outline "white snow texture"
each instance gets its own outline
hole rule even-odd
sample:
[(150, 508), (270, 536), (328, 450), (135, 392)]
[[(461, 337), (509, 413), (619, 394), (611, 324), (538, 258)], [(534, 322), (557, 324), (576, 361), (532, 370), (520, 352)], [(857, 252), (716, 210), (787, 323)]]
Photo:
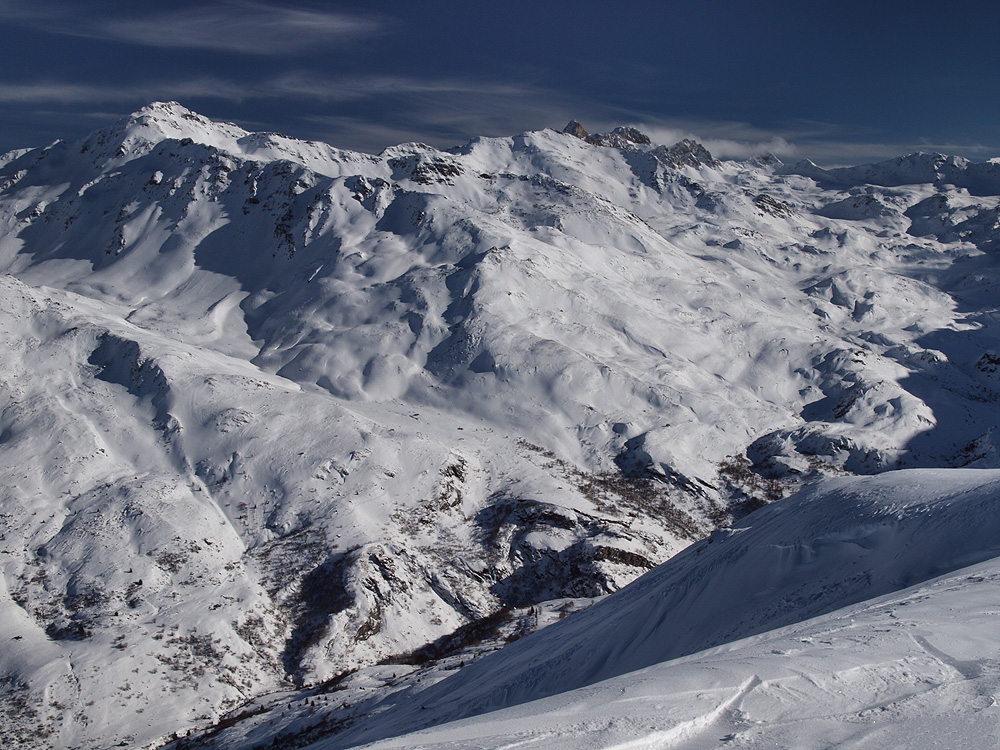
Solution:
[(831, 170), (764, 157), (721, 163), (694, 141), (659, 146), (631, 127), (593, 136), (580, 126), (476, 140), (447, 152), (407, 143), (373, 156), (212, 121), (174, 103), (155, 103), (81, 141), (0, 155), (0, 744), (7, 747), (376, 747), (995, 747), (1000, 673), (995, 621), (1000, 598), (1000, 337), (997, 333), (1000, 164), (920, 153), (873, 165)]

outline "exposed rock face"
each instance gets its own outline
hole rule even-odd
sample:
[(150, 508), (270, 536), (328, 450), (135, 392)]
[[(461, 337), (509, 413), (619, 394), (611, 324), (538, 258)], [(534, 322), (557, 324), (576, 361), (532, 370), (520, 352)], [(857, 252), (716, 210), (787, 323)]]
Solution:
[(660, 146), (654, 149), (651, 153), (663, 163), (669, 166), (676, 167), (690, 166), (694, 167), (703, 166), (715, 166), (719, 164), (704, 146), (690, 139), (685, 139), (671, 147)]
[(576, 120), (571, 120), (565, 127), (562, 132), (570, 134), (593, 145), (605, 146), (615, 148), (633, 148), (637, 145), (644, 146), (652, 144), (650, 138), (635, 128), (631, 127), (617, 127), (607, 134), (589, 134), (585, 128)]
[[(605, 134), (590, 134), (577, 120), (571, 120), (562, 131), (591, 144), (630, 151), (638, 148), (645, 150), (663, 165), (671, 168), (709, 166), (717, 166), (719, 163), (704, 146), (690, 139), (685, 139), (671, 147), (661, 146), (654, 147), (649, 137), (634, 127), (618, 127)], [(758, 160), (758, 166), (770, 166), (781, 163), (772, 157), (772, 160)]]
[(571, 120), (565, 127), (562, 132), (570, 134), (585, 141), (588, 137), (588, 133), (581, 123), (575, 120)]

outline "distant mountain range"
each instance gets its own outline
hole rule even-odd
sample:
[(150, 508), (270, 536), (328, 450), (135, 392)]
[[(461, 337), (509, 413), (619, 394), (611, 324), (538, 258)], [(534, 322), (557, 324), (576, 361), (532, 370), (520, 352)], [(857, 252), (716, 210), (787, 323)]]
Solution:
[[(448, 151), (406, 143), (374, 156), (213, 121), (172, 102), (150, 105), (85, 139), (0, 155), (0, 633), (0, 740), (17, 747), (299, 746), (326, 737), (387, 738), (364, 728), (376, 704), (409, 717), (403, 699), (471, 661), (511, 639), (546, 645), (549, 624), (612, 593), (696, 542), (748, 515), (808, 485), (813, 502), (845, 503), (846, 518), (865, 491), (893, 493), (891, 476), (848, 480), (860, 495), (823, 494), (817, 480), (911, 469), (900, 481), (946, 485), (979, 468), (969, 496), (988, 504), (1000, 456), (1000, 336), (997, 331), (1000, 164), (920, 153), (872, 165), (830, 170), (762, 155), (744, 162), (718, 161), (696, 141), (660, 146), (632, 127), (591, 135), (582, 125), (478, 140)], [(984, 542), (967, 561), (938, 550), (942, 565), (880, 587), (866, 585), (798, 612), (809, 618), (996, 556)], [(624, 660), (629, 670), (726, 642), (721, 635), (643, 662)], [(624, 672), (583, 667), (567, 688)], [(616, 594), (589, 612), (609, 612), (631, 601)], [(427, 715), (395, 724), (403, 732), (430, 723)], [(798, 620), (762, 619), (769, 629)], [(656, 569), (646, 589), (670, 576)], [(803, 519), (803, 539), (820, 534)], [(441, 709), (434, 721), (466, 714)]]

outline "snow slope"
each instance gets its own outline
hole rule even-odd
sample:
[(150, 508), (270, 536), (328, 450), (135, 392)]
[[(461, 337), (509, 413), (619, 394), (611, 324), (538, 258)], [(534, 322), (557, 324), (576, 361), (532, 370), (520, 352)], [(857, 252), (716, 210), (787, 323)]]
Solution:
[[(748, 687), (761, 687), (771, 705), (797, 681), (807, 683), (814, 660), (828, 680), (843, 672), (871, 670), (855, 687), (866, 696), (877, 678), (883, 691), (909, 696), (920, 678), (902, 674), (911, 659), (936, 661), (934, 647), (921, 647), (937, 627), (947, 629), (954, 615), (944, 610), (954, 598), (975, 617), (956, 628), (959, 639), (978, 649), (961, 678), (977, 681), (977, 689), (996, 690), (1000, 674), (988, 616), (996, 611), (1000, 547), (1000, 472), (993, 470), (911, 470), (872, 477), (830, 479), (754, 513), (736, 525), (695, 544), (629, 586), (580, 613), (514, 643), (381, 714), (376, 714), (326, 747), (348, 747), (366, 738), (517, 705), (609, 680), (600, 688), (560, 699), (553, 710), (589, 714), (575, 719), (594, 729), (592, 707), (602, 705), (597, 695), (615, 695), (625, 685), (666, 682), (665, 691), (683, 706), (683, 693), (711, 688), (716, 702), (721, 691), (711, 675), (720, 661), (736, 697), (713, 710), (719, 715), (745, 699)], [(978, 575), (967, 572), (932, 587), (936, 591), (959, 588), (960, 594), (944, 594), (949, 603), (924, 606), (924, 615), (909, 618), (920, 626), (919, 632), (884, 638), (874, 634), (889, 623), (888, 612), (927, 595), (911, 586), (984, 561)], [(845, 626), (851, 644), (880, 639), (892, 652), (866, 647), (855, 665), (843, 664), (846, 643), (834, 649), (829, 664), (812, 649), (780, 650), (768, 660), (763, 645), (812, 639)], [(683, 690), (674, 683), (670, 661), (699, 652), (707, 656), (679, 661)], [(838, 710), (843, 715), (866, 699), (851, 693)], [(788, 714), (817, 707), (818, 694), (811, 694)], [(732, 661), (744, 668), (739, 682), (732, 682)], [(868, 663), (891, 654), (891, 669)], [(745, 670), (764, 660), (765, 676)], [(544, 728), (544, 707), (530, 721)], [(649, 671), (613, 680), (661, 664), (656, 677)], [(558, 740), (568, 748), (578, 730)], [(617, 704), (606, 717), (619, 715), (624, 707)], [(903, 590), (907, 593), (882, 601), (878, 598)], [(664, 739), (687, 723), (664, 730)], [(739, 641), (784, 627), (776, 634)], [(953, 672), (953, 662), (934, 667)], [(844, 626), (860, 615), (860, 625)]]
[(993, 560), (903, 591), (706, 652), (674, 660), (553, 697), (369, 745), (364, 747), (433, 750), (448, 748), (590, 748), (594, 749), (822, 747), (856, 748), (994, 747), (1000, 740), (998, 698), (998, 651), (991, 633), (1000, 601), (1000, 568)]
[[(0, 737), (27, 746), (157, 746), (176, 733), (216, 731), (253, 707), (255, 742), (266, 742), (302, 723), (282, 697), (325, 688), (360, 692), (381, 662), (414, 662), (420, 654), (452, 655), (536, 628), (566, 605), (575, 609), (628, 583), (711, 531), (816, 478), (916, 467), (1000, 466), (995, 278), (1000, 206), (993, 165), (924, 155), (841, 173), (757, 160), (721, 163), (695, 142), (658, 146), (630, 128), (595, 136), (544, 131), (474, 141), (446, 152), (407, 143), (372, 156), (211, 121), (175, 103), (156, 103), (82, 140), (0, 156), (0, 529), (1, 611), (11, 639), (0, 652)], [(406, 679), (430, 681), (444, 674), (412, 670)]]

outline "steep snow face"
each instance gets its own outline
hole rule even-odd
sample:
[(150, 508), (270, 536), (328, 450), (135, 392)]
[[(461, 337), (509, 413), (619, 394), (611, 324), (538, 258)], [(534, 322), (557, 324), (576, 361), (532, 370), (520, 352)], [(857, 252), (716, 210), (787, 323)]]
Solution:
[[(154, 104), (83, 140), (0, 157), (0, 378), (4, 609), (23, 647), (0, 651), (6, 696), (11, 737), (70, 745), (144, 744), (215, 721), (224, 711), (268, 690), (329, 680), (349, 669), (405, 655), (477, 622), (529, 629), (545, 600), (593, 598), (612, 592), (715, 528), (816, 477), (919, 466), (996, 466), (1000, 348), (994, 324), (999, 192), (990, 180), (996, 165), (944, 160), (921, 172), (925, 157), (847, 175), (784, 168), (773, 159), (719, 163), (697, 142), (658, 146), (630, 128), (590, 137), (583, 128), (479, 139), (447, 152), (407, 143), (373, 156), (215, 123), (174, 103)], [(172, 710), (146, 711), (165, 698)]]
[[(948, 716), (960, 695), (968, 702), (964, 735), (978, 745), (997, 725), (975, 715), (988, 708), (1000, 675), (997, 644), (991, 643), (989, 619), (1000, 598), (1000, 471), (911, 470), (874, 477), (831, 479), (751, 515), (742, 522), (692, 546), (631, 585), (582, 612), (508, 646), (316, 747), (337, 748), (559, 694), (557, 698), (396, 740), (377, 743), (373, 747), (456, 747), (476, 736), (477, 747), (508, 747), (517, 740), (547, 747), (654, 747), (674, 739), (680, 747), (699, 747), (725, 733), (739, 747), (760, 747), (774, 737), (844, 736), (860, 746), (856, 723), (863, 721), (866, 738), (897, 728), (905, 717)], [(953, 720), (945, 726), (922, 723), (922, 746), (964, 724)], [(908, 587), (965, 568), (930, 585)]]

